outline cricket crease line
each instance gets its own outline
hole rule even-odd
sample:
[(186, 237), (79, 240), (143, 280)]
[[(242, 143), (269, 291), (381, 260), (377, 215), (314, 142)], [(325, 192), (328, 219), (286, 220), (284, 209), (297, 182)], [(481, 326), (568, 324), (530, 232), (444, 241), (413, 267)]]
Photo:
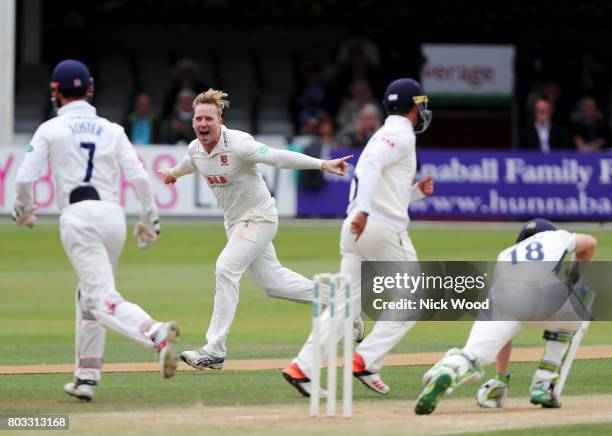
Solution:
[[(0, 375), (51, 374), (71, 374), (74, 370), (74, 364), (46, 364), (44, 365), (0, 365)], [(291, 359), (286, 357), (279, 359), (250, 359), (230, 360), (225, 362), (224, 371), (237, 371), (280, 370), (286, 367)], [(391, 354), (385, 359), (385, 366), (427, 366), (435, 364), (444, 354), (444, 352), (429, 352), (427, 353), (413, 353)], [(103, 373), (150, 372), (159, 372), (159, 362), (127, 362), (125, 363), (106, 363), (103, 367)], [(580, 360), (599, 359), (612, 359), (612, 345), (586, 345), (579, 348), (576, 359)], [(512, 350), (511, 363), (536, 362), (542, 358), (542, 347), (530, 347), (528, 348), (516, 348)], [(177, 371), (197, 371), (180, 361), (179, 361)]]

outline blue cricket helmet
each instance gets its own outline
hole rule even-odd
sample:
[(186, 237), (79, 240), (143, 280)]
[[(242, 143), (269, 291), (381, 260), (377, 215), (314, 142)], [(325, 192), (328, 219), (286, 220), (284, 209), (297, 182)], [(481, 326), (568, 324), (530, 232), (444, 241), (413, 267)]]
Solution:
[(419, 116), (417, 124), (414, 129), (416, 134), (424, 132), (428, 128), (432, 118), (432, 111), (427, 109), (428, 99), (421, 86), (416, 80), (409, 78), (401, 78), (391, 82), (387, 87), (384, 96), (383, 103), (388, 115), (397, 114), (401, 115), (407, 113), (416, 105), (418, 110)]
[(93, 83), (93, 79), (86, 65), (76, 60), (69, 59), (61, 62), (54, 68), (52, 75), (52, 87), (59, 91), (75, 89), (89, 88)]
[(51, 103), (56, 112), (60, 106), (57, 98), (57, 92), (64, 93), (71, 91), (82, 91), (86, 92), (87, 100), (91, 99), (93, 95), (93, 78), (89, 70), (85, 64), (76, 60), (68, 59), (57, 64), (52, 73), (51, 88)]
[(538, 233), (546, 231), (553, 231), (557, 230), (554, 224), (549, 221), (545, 219), (540, 218), (536, 218), (529, 221), (523, 225), (519, 234), (517, 238), (516, 243), (518, 243)]

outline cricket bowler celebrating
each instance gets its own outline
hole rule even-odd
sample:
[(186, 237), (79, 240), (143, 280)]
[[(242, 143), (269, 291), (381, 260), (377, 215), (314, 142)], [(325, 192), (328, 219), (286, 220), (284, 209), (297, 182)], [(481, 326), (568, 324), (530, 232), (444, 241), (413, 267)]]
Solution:
[(178, 178), (198, 171), (207, 183), (224, 211), (225, 227), (228, 241), (215, 264), (216, 287), (213, 312), (206, 336), (207, 343), (197, 349), (182, 352), (179, 357), (192, 367), (199, 369), (222, 369), (226, 353), (226, 342), (239, 300), (239, 287), (241, 276), (248, 269), (257, 285), (265, 290), (268, 296), (306, 303), (312, 302), (312, 281), (282, 266), (279, 262), (272, 242), (276, 234), (278, 225), (278, 215), (275, 203), (256, 165), (262, 163), (282, 168), (297, 169), (317, 169), (341, 176), (345, 175), (347, 162), (352, 156), (331, 160), (320, 160), (298, 153), (272, 148), (256, 141), (248, 133), (230, 129), (223, 125), (222, 112), (229, 104), (226, 92), (210, 89), (197, 96), (193, 103), (194, 112), (193, 127), (197, 138), (189, 144), (186, 156), (176, 167), (160, 170), (165, 184), (174, 184)]
[(87, 102), (93, 93), (93, 80), (87, 67), (76, 60), (65, 60), (57, 65), (52, 74), (51, 93), (54, 106), (59, 106), (56, 117), (42, 124), (34, 134), (17, 174), (15, 201), (12, 215), (18, 226), (34, 227), (36, 209), (33, 203), (33, 182), (40, 177), (50, 163), (54, 177), (60, 215), (60, 233), (62, 245), (79, 279), (76, 295), (76, 356), (75, 381), (64, 386), (65, 392), (82, 400), (92, 400), (94, 388), (100, 381), (105, 343), (106, 327), (145, 347), (158, 350), (162, 375), (166, 378), (173, 377), (176, 367), (176, 341), (180, 331), (175, 322), (162, 323), (154, 320), (139, 306), (124, 299), (116, 288), (114, 274), (126, 235), (125, 215), (118, 201), (117, 189), (120, 170), (123, 170), (136, 189), (141, 206), (141, 216), (135, 228), (140, 248), (144, 249), (158, 238), (159, 230), (158, 213), (147, 174), (122, 127), (98, 116), (95, 108)]
[[(417, 168), (415, 148), (416, 134), (424, 132), (431, 122), (432, 114), (427, 108), (428, 99), (418, 82), (407, 77), (391, 82), (386, 89), (383, 104), (388, 114), (384, 124), (373, 136), (367, 144), (356, 166), (350, 192), (350, 201), (341, 232), (340, 250), (342, 255), (340, 271), (349, 278), (352, 294), (353, 313), (361, 313), (361, 261), (417, 261), (416, 253), (407, 231), (410, 220), (407, 211), (410, 203), (433, 193), (433, 182), (431, 176), (413, 184)], [(378, 321), (372, 331), (358, 347), (354, 357), (353, 374), (369, 388), (384, 395), (390, 391), (381, 379), (379, 374), (385, 356), (410, 329), (414, 325), (414, 321)], [(309, 397), (311, 390), (310, 381), (313, 350), (314, 346), (311, 334), (293, 363), (283, 371), (283, 377), (303, 395)], [(335, 329), (337, 338), (341, 337), (342, 322), (337, 315), (332, 321), (326, 308), (321, 317), (321, 356), (327, 355), (328, 335)]]
[[(583, 327), (583, 321), (576, 320), (564, 309), (575, 310), (567, 297), (574, 293), (558, 276), (558, 268), (550, 265), (559, 266), (566, 254), (573, 253), (569, 269), (570, 287), (576, 282), (585, 263), (591, 260), (595, 252), (597, 241), (591, 235), (570, 233), (564, 230), (557, 230), (553, 224), (543, 219), (534, 219), (523, 226), (515, 244), (499, 253), (496, 266), (496, 275), (490, 294), (493, 295), (499, 279), (497, 275), (501, 270), (501, 288), (508, 287), (507, 299), (503, 300), (509, 305), (518, 302), (514, 308), (520, 308), (521, 303), (526, 306), (525, 310), (546, 310), (546, 305), (542, 303), (541, 308), (533, 309), (535, 299), (523, 298), (527, 295), (541, 294), (539, 301), (546, 304), (545, 297), (555, 295), (549, 290), (559, 289), (559, 295), (565, 295), (563, 306), (550, 300), (551, 314), (541, 321), (475, 321), (464, 349), (450, 349), (443, 358), (423, 376), (425, 387), (416, 402), (415, 410), (416, 414), (429, 414), (433, 412), (438, 402), (448, 389), (453, 390), (462, 384), (473, 382), (482, 377), (480, 366), (492, 363), (502, 348), (522, 329), (533, 326), (545, 328), (544, 337), (546, 344), (544, 355), (533, 377), (530, 402), (548, 408), (560, 408), (559, 378), (567, 376), (573, 355), (569, 352), (575, 332)], [(502, 398), (505, 393), (502, 385), (489, 381), (490, 386), (482, 386), (477, 399), (478, 405), (491, 406), (487, 402)], [(547, 262), (539, 270), (541, 274), (524, 274), (525, 268), (518, 270), (526, 262), (533, 264)], [(512, 274), (512, 268), (516, 269), (516, 280), (507, 280), (505, 273)], [(507, 308), (502, 306), (498, 311), (508, 313)], [(562, 318), (556, 315), (565, 312)], [(508, 349), (503, 354), (510, 354)]]

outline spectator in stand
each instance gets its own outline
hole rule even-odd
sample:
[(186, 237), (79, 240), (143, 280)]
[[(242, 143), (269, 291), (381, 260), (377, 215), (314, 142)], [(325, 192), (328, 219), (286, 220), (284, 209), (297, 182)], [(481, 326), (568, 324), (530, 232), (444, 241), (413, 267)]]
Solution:
[(151, 99), (146, 93), (141, 93), (137, 95), (134, 104), (134, 111), (127, 116), (123, 124), (129, 138), (133, 144), (158, 144), (161, 142), (160, 131), (160, 120), (157, 114), (151, 111), (152, 104)]
[(551, 80), (540, 83), (533, 83), (527, 98), (525, 109), (526, 115), (525, 125), (531, 125), (535, 120), (535, 110), (536, 102), (543, 99), (548, 101), (551, 106), (552, 117), (551, 121), (555, 124), (562, 125), (567, 125), (570, 111), (567, 104), (567, 100), (563, 95), (561, 89), (557, 83)]
[(377, 46), (370, 40), (366, 38), (352, 38), (343, 44), (339, 51), (338, 65), (336, 75), (336, 82), (342, 95), (347, 95), (355, 82), (364, 81), (368, 83), (373, 94), (378, 100), (382, 100), (382, 96), (384, 89), (384, 82), (379, 65), (380, 59), (380, 53)]
[[(304, 154), (312, 157), (326, 160), (330, 158), (332, 149), (343, 146), (335, 134), (335, 130), (333, 122), (331, 118), (326, 116), (319, 121), (318, 130), (318, 135), (314, 137), (311, 143), (304, 148)], [(325, 187), (326, 181), (322, 174), (322, 171), (316, 170), (300, 170), (299, 183), (304, 189), (315, 192)]]
[(579, 106), (578, 120), (572, 126), (572, 135), (575, 146), (578, 151), (589, 152), (600, 151), (608, 145), (609, 137), (609, 130), (604, 120), (602, 115), (599, 111), (596, 101), (590, 97), (585, 97), (580, 101)]
[(195, 98), (195, 94), (190, 89), (185, 89), (179, 92), (175, 106), (175, 110), (166, 123), (165, 130), (164, 141), (168, 144), (189, 144), (194, 138), (192, 126), (193, 110), (192, 103)]
[(348, 148), (353, 148), (360, 149), (364, 147), (373, 135), (382, 125), (381, 114), (380, 110), (376, 104), (369, 103), (364, 105), (360, 112), (359, 117), (356, 121), (352, 129), (344, 133), (344, 138)]
[(547, 153), (551, 151), (563, 150), (568, 148), (568, 139), (566, 131), (563, 127), (552, 122), (553, 112), (553, 106), (546, 98), (540, 98), (534, 102), (533, 111), (533, 121), (527, 125), (522, 134), (521, 143), (521, 147), (528, 150), (538, 150)]
[(377, 101), (374, 97), (371, 87), (364, 79), (354, 82), (351, 88), (350, 98), (345, 98), (341, 106), (336, 119), (340, 131), (346, 131), (351, 130), (359, 117), (362, 109), (366, 104), (371, 104), (378, 105)]
[(187, 89), (192, 91), (194, 96), (209, 89), (209, 85), (198, 78), (199, 68), (196, 62), (189, 58), (184, 58), (177, 63), (174, 81), (164, 100), (163, 113), (163, 117), (165, 118), (169, 117), (173, 110), (179, 94), (183, 90)]
[(319, 124), (319, 116), (313, 116), (304, 119), (301, 124), (299, 128), (299, 135), (304, 136), (313, 136), (318, 134)]
[(335, 148), (342, 147), (342, 143), (335, 133), (335, 127), (332, 120), (329, 116), (325, 115), (319, 120), (318, 128), (318, 132), (309, 146), (305, 148), (305, 153), (313, 157), (324, 159), (328, 158), (330, 155), (330, 149)]
[(381, 64), (381, 52), (376, 43), (366, 36), (352, 36), (342, 42), (342, 43), (338, 50), (338, 61), (341, 66), (351, 61), (351, 58), (357, 53), (364, 56), (368, 64), (377, 69), (380, 70)]
[(321, 68), (318, 63), (314, 63), (306, 69), (304, 76), (300, 80), (301, 83), (292, 97), (290, 107), (292, 114), (294, 123), (295, 131), (300, 132), (302, 127), (307, 121), (317, 117), (322, 112), (327, 112), (331, 109), (330, 102), (330, 91), (322, 76)]

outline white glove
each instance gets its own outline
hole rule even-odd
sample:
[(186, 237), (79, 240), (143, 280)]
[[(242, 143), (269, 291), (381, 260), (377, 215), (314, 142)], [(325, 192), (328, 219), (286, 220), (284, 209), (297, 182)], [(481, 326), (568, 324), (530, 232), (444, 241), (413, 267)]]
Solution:
[(11, 218), (15, 221), (17, 226), (19, 227), (24, 225), (29, 228), (34, 228), (36, 220), (35, 213), (37, 209), (35, 205), (23, 206), (15, 204), (12, 213)]
[(157, 240), (160, 233), (160, 224), (157, 209), (154, 208), (149, 210), (144, 210), (141, 214), (141, 219), (136, 223), (133, 234), (137, 237), (138, 243), (138, 248), (141, 250), (146, 250), (151, 244)]
[(491, 379), (483, 384), (477, 393), (477, 403), (480, 407), (489, 408), (499, 408), (503, 407), (508, 394), (510, 376), (508, 375), (497, 374), (495, 378)]

